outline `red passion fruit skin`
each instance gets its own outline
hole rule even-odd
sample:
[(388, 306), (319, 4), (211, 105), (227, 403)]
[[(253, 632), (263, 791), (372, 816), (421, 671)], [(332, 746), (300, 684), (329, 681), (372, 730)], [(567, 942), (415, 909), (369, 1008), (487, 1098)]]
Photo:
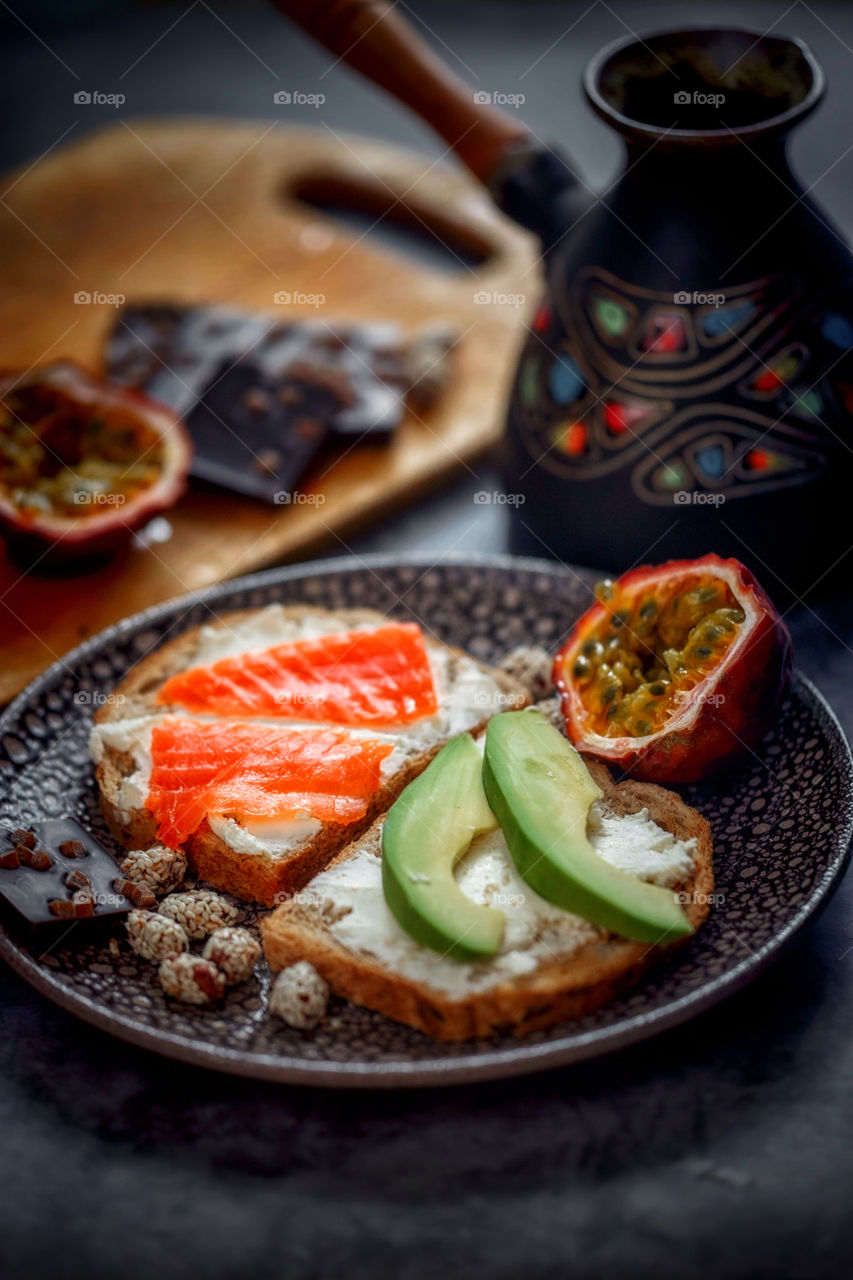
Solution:
[[(0, 373), (0, 407), (5, 408), (6, 399), (18, 392), (59, 396), (68, 413), (81, 416), (114, 413), (136, 421), (156, 436), (161, 455), (156, 480), (121, 505), (105, 505), (104, 510), (73, 516), (23, 509), (0, 482), (0, 531), (5, 535), (9, 550), (25, 561), (42, 561), (48, 565), (108, 554), (128, 540), (134, 530), (173, 505), (184, 492), (192, 454), (191, 440), (181, 421), (169, 408), (141, 393), (98, 379), (71, 360), (35, 369), (23, 377), (13, 373)], [(32, 424), (36, 435), (40, 434), (40, 423)]]
[(659, 566), (641, 566), (617, 580), (609, 596), (621, 602), (667, 596), (678, 581), (723, 580), (744, 616), (735, 637), (718, 661), (646, 736), (607, 736), (596, 731), (573, 670), (584, 644), (612, 622), (614, 604), (601, 599), (583, 615), (555, 659), (553, 671), (569, 738), (580, 752), (598, 760), (618, 772), (652, 783), (688, 783), (702, 780), (756, 748), (771, 726), (791, 676), (792, 650), (790, 634), (766, 593), (743, 563), (709, 554), (697, 560), (671, 561)]

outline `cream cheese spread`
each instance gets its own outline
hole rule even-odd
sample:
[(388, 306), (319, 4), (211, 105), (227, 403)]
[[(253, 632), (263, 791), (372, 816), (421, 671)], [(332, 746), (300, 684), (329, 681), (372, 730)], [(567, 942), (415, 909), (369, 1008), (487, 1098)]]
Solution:
[[(501, 830), (477, 838), (457, 869), (459, 887), (477, 903), (495, 906), (504, 912), (506, 920), (500, 952), (485, 962), (460, 962), (421, 945), (406, 933), (389, 910), (383, 894), (380, 856), (369, 847), (359, 848), (358, 852), (316, 876), (296, 898), (319, 910), (334, 939), (361, 957), (374, 960), (397, 974), (456, 998), (536, 970), (542, 962), (565, 958), (601, 935), (601, 931), (589, 922), (542, 899), (519, 875)], [(612, 812), (599, 800), (591, 808), (586, 832), (597, 854), (613, 865), (649, 881), (669, 887), (685, 880), (694, 866), (695, 840), (680, 841), (654, 823), (646, 810), (623, 816)]]

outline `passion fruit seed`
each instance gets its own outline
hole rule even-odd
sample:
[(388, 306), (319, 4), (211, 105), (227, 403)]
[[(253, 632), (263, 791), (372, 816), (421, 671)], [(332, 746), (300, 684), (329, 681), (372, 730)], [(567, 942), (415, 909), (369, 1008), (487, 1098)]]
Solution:
[(614, 586), (613, 580), (609, 579), (603, 579), (596, 583), (594, 587), (594, 593), (596, 598), (599, 602), (603, 602), (611, 598)]
[(662, 660), (669, 671), (673, 673), (684, 669), (681, 652), (675, 649), (666, 649), (662, 655)]
[(632, 691), (636, 688), (641, 681), (642, 673), (641, 669), (638, 676), (637, 670), (629, 670), (625, 663), (620, 661), (613, 664), (613, 672), (620, 682), (623, 688)]
[[(724, 580), (716, 579), (675, 591), (671, 598), (645, 599), (638, 603), (623, 599), (600, 624), (597, 632), (583, 643), (572, 670), (594, 722), (598, 717), (600, 729), (609, 736), (648, 736), (680, 708), (680, 701), (724, 656), (745, 617)], [(596, 588), (596, 597), (614, 602), (614, 584), (607, 579)]]

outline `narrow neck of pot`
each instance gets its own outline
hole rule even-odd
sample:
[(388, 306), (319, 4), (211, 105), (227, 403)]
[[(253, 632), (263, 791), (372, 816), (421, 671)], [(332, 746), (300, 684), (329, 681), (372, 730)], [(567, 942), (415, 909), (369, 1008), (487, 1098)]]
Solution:
[(787, 151), (787, 133), (776, 133), (752, 141), (717, 149), (689, 146), (666, 149), (625, 138), (626, 154), (624, 178), (647, 186), (649, 197), (695, 183), (695, 197), (700, 200), (703, 188), (710, 184), (725, 183), (741, 202), (750, 198), (751, 193), (770, 186), (781, 192), (786, 186), (791, 192), (799, 189), (789, 166)]
[(584, 92), (594, 111), (632, 146), (644, 147), (675, 156), (692, 152), (707, 157), (735, 150), (779, 155), (772, 145), (812, 112), (823, 97), (826, 81), (819, 63), (801, 41), (739, 27), (689, 27), (620, 39), (599, 52), (584, 69)]

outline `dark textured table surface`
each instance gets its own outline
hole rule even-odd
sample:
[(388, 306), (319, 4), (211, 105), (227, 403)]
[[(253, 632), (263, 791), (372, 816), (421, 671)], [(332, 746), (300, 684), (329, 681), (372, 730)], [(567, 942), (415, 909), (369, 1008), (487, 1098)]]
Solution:
[[(834, 1276), (853, 1258), (853, 923), (850, 879), (776, 967), (742, 994), (680, 1029), (604, 1060), (513, 1082), (445, 1091), (366, 1095), (282, 1088), (190, 1069), (113, 1041), (50, 1005), (9, 972), (2, 976), (0, 1253), (10, 1276), (246, 1277), (519, 1276), (793, 1277)], [(31, 5), (25, 19), (51, 49), (2, 12), (7, 31), (0, 99), (16, 121), (0, 138), (6, 164), (37, 156), (73, 124), (78, 133), (110, 114), (93, 107), (84, 120), (70, 107), (74, 78), (109, 92), (134, 59), (141, 59), (123, 82), (134, 113), (212, 112), (272, 117), (270, 80), (252, 51), (306, 89), (328, 63), (263, 8), (216, 9), (231, 31), (203, 4), (153, 7), (53, 28), (45, 3)], [(684, 6), (590, 4), (416, 7), (434, 33), (484, 84), (512, 91), (522, 71), (542, 57), (525, 82), (525, 116), (545, 137), (561, 136), (591, 178), (603, 183), (618, 162), (614, 139), (579, 105), (576, 76), (589, 53), (624, 30), (684, 19)], [(849, 143), (849, 86), (853, 72), (853, 10), (817, 3), (694, 5), (693, 20), (747, 21), (806, 37), (829, 70), (828, 104), (801, 130), (792, 153), (802, 175), (849, 233), (852, 156), (840, 157)], [(496, 487), (487, 467), (438, 496), (351, 543), (356, 555), (368, 550), (493, 551), (507, 546), (506, 509), (474, 504), (474, 491)], [(790, 614), (801, 665), (833, 703), (848, 731), (853, 727), (853, 601), (838, 600), (798, 607)], [(339, 68), (328, 79), (327, 123), (384, 135), (438, 153), (427, 133)]]

